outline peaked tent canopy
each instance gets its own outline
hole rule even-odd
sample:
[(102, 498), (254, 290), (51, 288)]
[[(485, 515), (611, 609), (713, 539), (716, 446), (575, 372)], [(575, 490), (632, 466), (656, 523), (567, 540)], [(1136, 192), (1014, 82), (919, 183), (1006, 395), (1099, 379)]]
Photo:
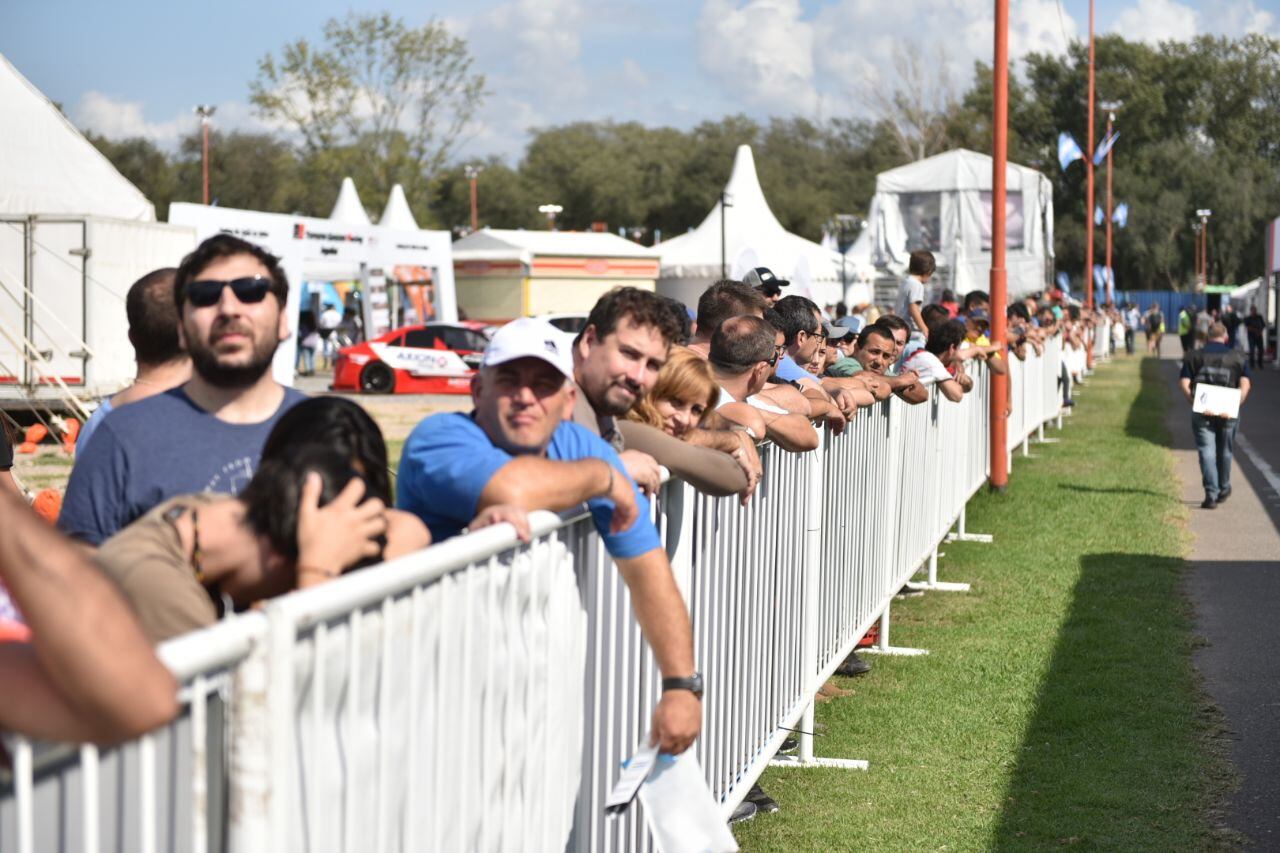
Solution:
[[(964, 149), (956, 149), (879, 174), (870, 214), (872, 260), (895, 275), (904, 275), (911, 250), (928, 249), (934, 253), (940, 270), (933, 280), (936, 286), (949, 288), (959, 294), (976, 289), (985, 291), (989, 285), (991, 226), (992, 157)], [(1053, 208), (1052, 185), (1048, 178), (1034, 169), (1010, 163), (1007, 167), (1007, 244), (1008, 292), (1011, 297), (1049, 288), (1052, 278), (1053, 240)]]
[(329, 218), (333, 221), (353, 225), (370, 225), (371, 223), (367, 213), (361, 203), (352, 178), (348, 176), (343, 179), (338, 197)]
[(380, 226), (407, 231), (413, 231), (420, 230), (407, 203), (402, 185), (397, 183), (393, 187), (389, 195), (386, 205), (378, 222)]
[[(845, 298), (840, 291), (842, 257), (839, 253), (787, 231), (772, 212), (761, 188), (750, 147), (742, 144), (737, 150), (731, 175), (724, 191), (729, 203), (724, 216), (724, 256), (730, 277), (740, 277), (750, 268), (764, 266), (793, 283), (785, 292), (809, 295), (822, 306)], [(693, 306), (704, 289), (721, 277), (721, 204), (719, 200), (700, 225), (692, 231), (659, 244), (662, 269), (657, 291)], [(852, 283), (873, 274), (867, 267), (848, 259), (845, 268), (846, 281)]]
[(52, 102), (0, 54), (0, 113), (5, 127), (0, 134), (0, 214), (77, 214), (150, 222), (156, 221), (152, 203), (107, 160), (67, 119)]

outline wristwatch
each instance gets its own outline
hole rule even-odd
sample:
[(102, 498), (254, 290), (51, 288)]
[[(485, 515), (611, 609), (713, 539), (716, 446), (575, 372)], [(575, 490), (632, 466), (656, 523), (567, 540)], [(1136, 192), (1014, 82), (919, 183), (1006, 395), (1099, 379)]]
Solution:
[(662, 687), (663, 692), (671, 690), (687, 690), (693, 693), (696, 698), (701, 699), (704, 692), (704, 682), (701, 673), (696, 672), (690, 677), (663, 678)]

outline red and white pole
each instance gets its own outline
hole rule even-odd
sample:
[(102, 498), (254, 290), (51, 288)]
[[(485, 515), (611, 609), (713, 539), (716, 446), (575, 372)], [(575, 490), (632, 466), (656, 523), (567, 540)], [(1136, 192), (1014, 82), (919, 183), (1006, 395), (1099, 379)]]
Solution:
[[(990, 276), (991, 340), (1002, 345), (1006, 338), (1007, 320), (1006, 220), (1006, 203), (1008, 96), (1008, 0), (996, 0), (995, 9), (993, 80), (994, 99), (992, 149), (992, 254)], [(990, 488), (1001, 492), (1008, 486), (1007, 424), (1008, 376), (991, 373), (990, 416)]]

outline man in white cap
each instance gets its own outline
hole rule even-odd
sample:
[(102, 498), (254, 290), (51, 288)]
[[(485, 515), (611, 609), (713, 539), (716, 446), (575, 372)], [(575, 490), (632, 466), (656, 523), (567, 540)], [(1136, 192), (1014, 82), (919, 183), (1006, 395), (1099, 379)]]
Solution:
[(422, 420), (405, 443), (398, 474), (397, 505), (418, 515), (429, 527), (435, 542), (454, 536), (485, 510), (506, 506), (526, 512), (541, 509), (559, 511), (587, 503), (597, 528), (631, 593), (636, 616), (663, 675), (663, 695), (655, 712), (652, 730), (661, 750), (681, 754), (700, 731), (702, 679), (694, 670), (691, 625), (662, 542), (650, 518), (648, 503), (628, 474), (616, 451), (606, 441), (567, 419), (572, 416), (576, 394), (570, 341), (549, 323), (535, 318), (520, 318), (497, 330), (472, 381), (473, 413), (439, 413)]

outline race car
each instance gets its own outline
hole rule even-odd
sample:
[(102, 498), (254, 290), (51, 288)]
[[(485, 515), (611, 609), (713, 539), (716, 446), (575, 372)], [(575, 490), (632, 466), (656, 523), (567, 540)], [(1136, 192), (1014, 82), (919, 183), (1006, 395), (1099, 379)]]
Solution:
[(426, 393), (469, 394), (471, 376), (476, 372), (488, 340), (482, 332), (468, 324), (430, 323), (396, 329), (371, 340), (340, 349), (335, 362), (332, 390), (371, 393)]

